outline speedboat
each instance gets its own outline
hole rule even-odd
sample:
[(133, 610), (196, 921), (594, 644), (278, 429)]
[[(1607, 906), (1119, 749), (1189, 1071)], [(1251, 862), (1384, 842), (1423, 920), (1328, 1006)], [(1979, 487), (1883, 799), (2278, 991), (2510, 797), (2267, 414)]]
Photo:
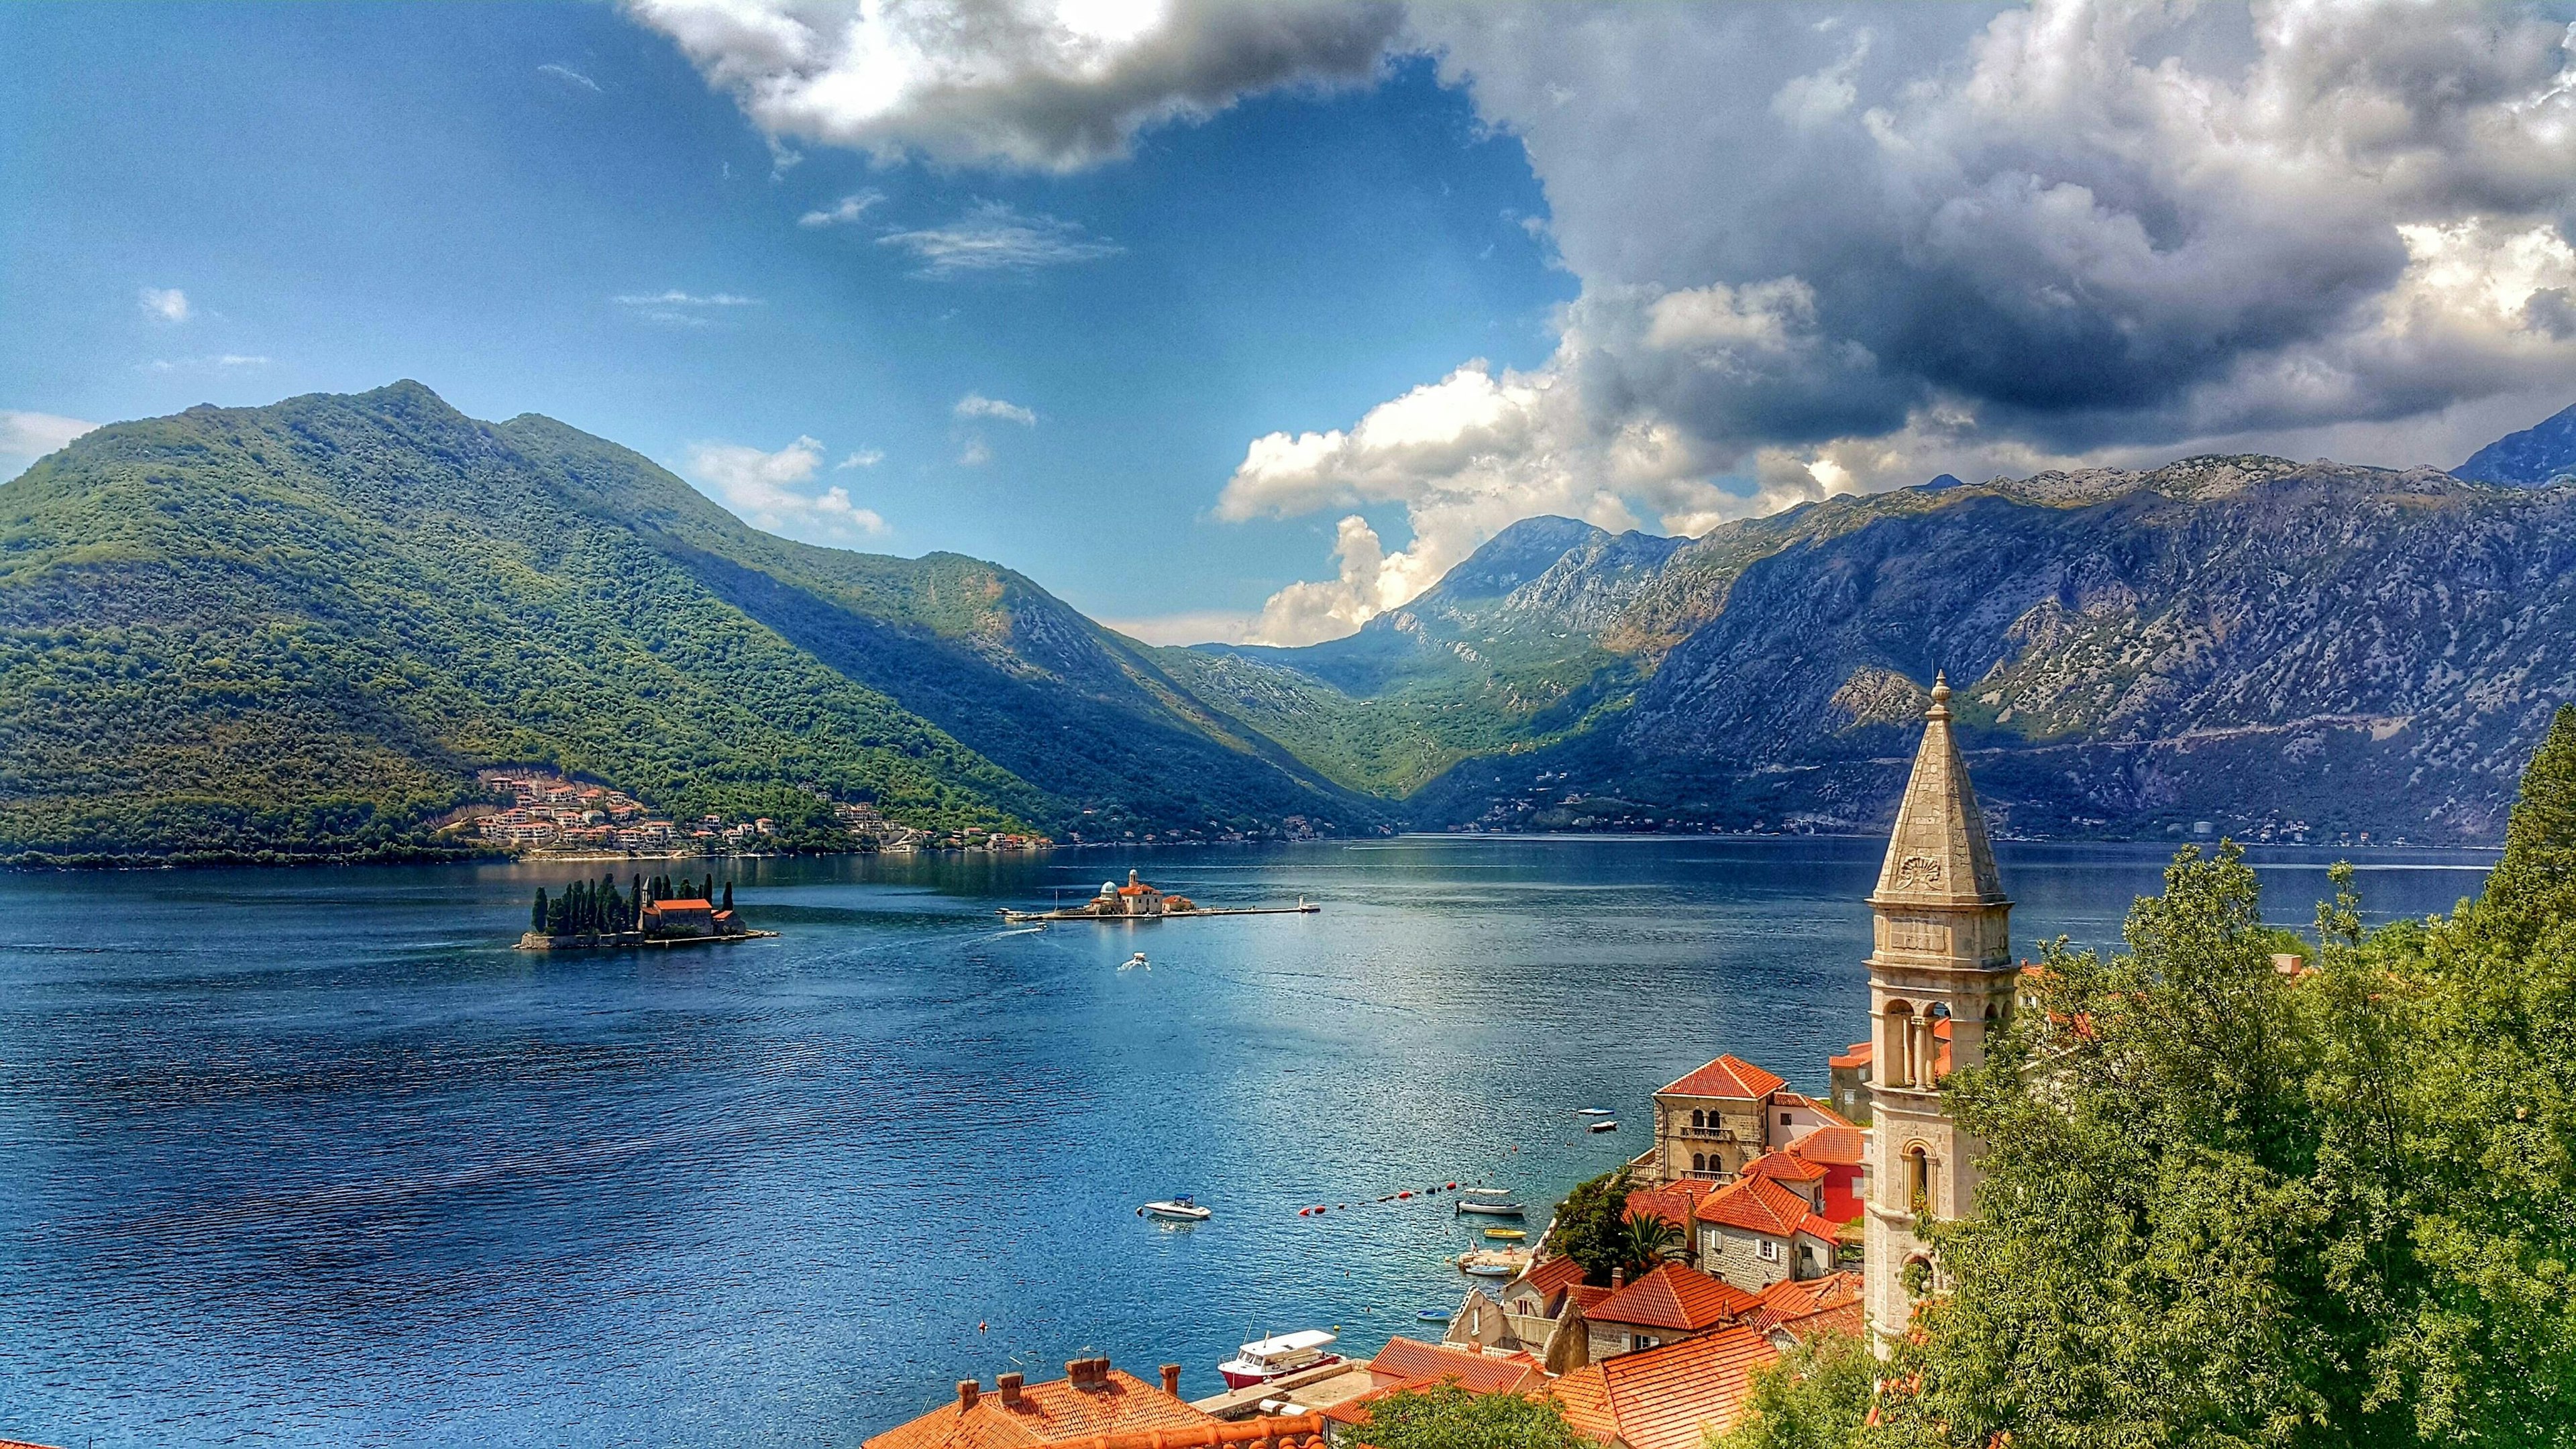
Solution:
[(1341, 1360), (1341, 1355), (1327, 1352), (1338, 1336), (1330, 1331), (1310, 1330), (1263, 1338), (1241, 1345), (1235, 1358), (1219, 1364), (1219, 1372), (1229, 1389), (1245, 1389), (1306, 1369)]
[(1588, 1130), (1593, 1133), (1615, 1132), (1620, 1129), (1616, 1120), (1603, 1119), (1594, 1121), (1588, 1124)]
[(1144, 952), (1139, 951), (1135, 953), (1126, 961), (1122, 963), (1119, 969), (1124, 970), (1134, 968), (1141, 968), (1150, 970), (1148, 959)]
[(1450, 1312), (1442, 1310), (1419, 1310), (1417, 1314), (1417, 1320), (1424, 1322), (1434, 1322), (1446, 1324), (1452, 1320), (1453, 1316)]
[(1205, 1221), (1212, 1217), (1212, 1210), (1194, 1202), (1193, 1196), (1184, 1194), (1164, 1200), (1148, 1202), (1137, 1209), (1138, 1215), (1169, 1220), (1194, 1222)]
[(1483, 1230), (1483, 1237), (1489, 1240), (1504, 1242), (1519, 1242), (1527, 1238), (1525, 1230), (1514, 1228), (1490, 1227)]
[(1508, 1200), (1489, 1197), (1479, 1198), (1463, 1197), (1455, 1203), (1455, 1213), (1516, 1217), (1523, 1216), (1525, 1211), (1522, 1205)]
[(1576, 1115), (1587, 1117), (1608, 1117), (1613, 1115), (1612, 1109), (1597, 1107), (1577, 1109)]

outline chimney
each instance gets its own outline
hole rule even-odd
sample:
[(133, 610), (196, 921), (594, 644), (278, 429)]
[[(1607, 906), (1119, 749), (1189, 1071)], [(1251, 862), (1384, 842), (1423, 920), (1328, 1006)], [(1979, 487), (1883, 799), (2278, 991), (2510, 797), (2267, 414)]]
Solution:
[(1013, 1408), (1019, 1406), (1024, 1378), (1022, 1373), (1015, 1371), (997, 1375), (997, 1385), (1003, 1406)]
[(972, 1408), (976, 1405), (979, 1395), (979, 1380), (968, 1379), (956, 1382), (958, 1401), (961, 1412)]
[(1086, 1385), (1090, 1360), (1079, 1358), (1065, 1362), (1066, 1379), (1071, 1386), (1078, 1388)]
[(1160, 1373), (1162, 1388), (1167, 1395), (1178, 1397), (1181, 1371), (1181, 1365), (1174, 1363), (1160, 1365)]
[(1625, 1273), (1623, 1267), (1614, 1267), (1611, 1274), (1611, 1281), (1610, 1286), (1614, 1292), (1625, 1286)]

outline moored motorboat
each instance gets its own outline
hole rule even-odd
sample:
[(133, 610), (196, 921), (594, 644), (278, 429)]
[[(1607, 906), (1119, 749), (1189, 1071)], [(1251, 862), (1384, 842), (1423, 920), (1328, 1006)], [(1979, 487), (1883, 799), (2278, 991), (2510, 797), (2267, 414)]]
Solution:
[(1489, 1227), (1483, 1230), (1483, 1236), (1489, 1240), (1507, 1242), (1519, 1242), (1528, 1236), (1525, 1230), (1515, 1228)]
[(1137, 1208), (1138, 1215), (1166, 1220), (1196, 1222), (1205, 1221), (1212, 1217), (1212, 1210), (1196, 1203), (1191, 1195), (1183, 1194), (1164, 1200), (1149, 1202)]
[(1577, 1115), (1587, 1117), (1608, 1117), (1613, 1115), (1612, 1109), (1597, 1107), (1586, 1107), (1576, 1111)]
[(1517, 1276), (1529, 1266), (1533, 1256), (1527, 1249), (1480, 1249), (1463, 1253), (1452, 1261), (1461, 1271), (1473, 1276), (1493, 1278), (1509, 1278)]
[(1588, 1130), (1593, 1133), (1599, 1133), (1614, 1132), (1619, 1130), (1619, 1125), (1615, 1120), (1603, 1119), (1594, 1121), (1588, 1124)]
[(1497, 1216), (1519, 1217), (1525, 1214), (1524, 1206), (1506, 1199), (1463, 1197), (1455, 1203), (1455, 1212), (1459, 1214), (1479, 1214)]
[(1238, 1390), (1262, 1384), (1293, 1373), (1340, 1360), (1341, 1356), (1328, 1351), (1338, 1336), (1325, 1330), (1309, 1330), (1263, 1338), (1241, 1345), (1235, 1358), (1219, 1364), (1219, 1372), (1228, 1388)]

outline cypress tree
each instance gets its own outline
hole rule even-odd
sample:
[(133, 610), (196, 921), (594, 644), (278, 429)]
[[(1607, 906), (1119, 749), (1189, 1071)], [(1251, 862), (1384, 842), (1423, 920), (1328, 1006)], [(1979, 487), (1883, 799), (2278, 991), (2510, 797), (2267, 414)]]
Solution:
[(545, 929), (547, 917), (548, 903), (547, 892), (540, 886), (535, 893), (533, 902), (530, 929), (541, 933)]
[(626, 929), (632, 930), (640, 927), (645, 885), (641, 874), (637, 873), (633, 878), (633, 892), (630, 901), (626, 924)]
[(723, 889), (722, 909), (728, 911), (732, 910), (734, 905), (733, 896), (733, 884), (729, 881), (724, 884)]
[(559, 895), (549, 903), (546, 919), (545, 933), (551, 936), (567, 934), (568, 909), (566, 897)]
[(2519, 798), (2509, 818), (2505, 852), (2489, 876), (2476, 912), (2479, 926), (2492, 939), (2517, 951), (2528, 948), (2553, 919), (2576, 919), (2576, 706), (2562, 706), (2524, 773)]

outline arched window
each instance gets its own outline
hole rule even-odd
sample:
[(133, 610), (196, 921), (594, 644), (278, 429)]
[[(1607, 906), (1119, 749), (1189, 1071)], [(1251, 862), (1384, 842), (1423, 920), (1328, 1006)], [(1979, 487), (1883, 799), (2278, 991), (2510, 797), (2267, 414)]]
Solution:
[(1928, 1153), (1920, 1143), (1908, 1148), (1905, 1158), (1907, 1193), (1907, 1203), (1910, 1209), (1918, 1213), (1929, 1211), (1931, 1206), (1931, 1189)]
[(1695, 1153), (1693, 1157), (1693, 1171), (1698, 1172), (1703, 1172), (1707, 1170), (1707, 1159), (1705, 1154)]
[(1693, 1129), (1700, 1129), (1705, 1127), (1705, 1111), (1698, 1109), (1694, 1109), (1691, 1114)]
[(1939, 1024), (1950, 1020), (1951, 1012), (1947, 1002), (1935, 1002), (1926, 1007), (1920, 1027), (1918, 1060), (1921, 1070), (1920, 1079), (1927, 1086), (1931, 1085), (1940, 1073), (1941, 1046), (1937, 1036)]

